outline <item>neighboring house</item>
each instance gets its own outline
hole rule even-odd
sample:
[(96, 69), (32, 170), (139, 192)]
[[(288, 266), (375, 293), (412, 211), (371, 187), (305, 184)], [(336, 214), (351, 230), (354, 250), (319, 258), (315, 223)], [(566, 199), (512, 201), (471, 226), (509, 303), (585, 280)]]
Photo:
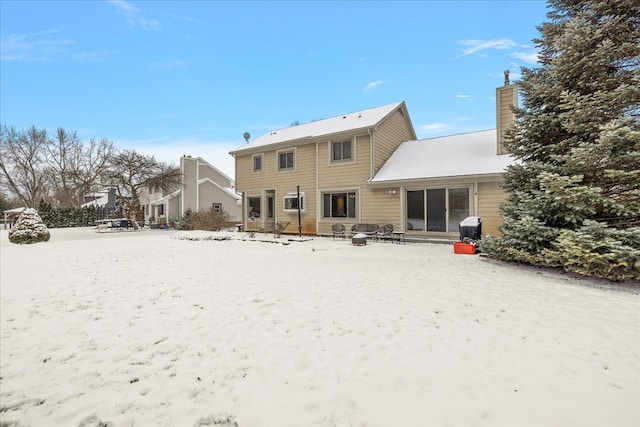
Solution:
[(26, 208), (24, 207), (18, 207), (20, 208), (15, 208), (2, 211), (4, 216), (3, 219), (4, 229), (11, 228), (14, 223)]
[(187, 210), (198, 211), (212, 209), (228, 213), (232, 221), (237, 222), (241, 221), (241, 204), (240, 195), (235, 192), (233, 180), (215, 167), (200, 157), (183, 156), (180, 160), (180, 167), (182, 182), (177, 188), (167, 194), (158, 189), (148, 188), (141, 192), (140, 198), (145, 212), (145, 219), (148, 223), (151, 220), (157, 221), (162, 220), (170, 222), (183, 216)]
[(98, 212), (98, 219), (103, 219), (112, 216), (122, 216), (121, 212), (116, 213), (117, 207), (117, 195), (116, 188), (112, 187), (106, 187), (96, 192), (84, 195), (85, 203), (80, 206), (85, 207), (93, 206), (97, 208)]
[(272, 231), (277, 221), (291, 222), (285, 232), (294, 233), (298, 231), (297, 190), (299, 186), (302, 232), (306, 234), (331, 235), (331, 224), (343, 223), (348, 230), (355, 223), (393, 224), (396, 230), (405, 230), (408, 238), (454, 238), (459, 236), (458, 223), (468, 216), (481, 216), (483, 234), (497, 234), (501, 221), (499, 206), (506, 196), (501, 187), (504, 169), (514, 161), (502, 148), (503, 133), (514, 121), (511, 105), (517, 104), (517, 88), (506, 80), (504, 87), (496, 89), (498, 131), (494, 130), (422, 140), (417, 140), (406, 106), (401, 102), (279, 130), (264, 135), (231, 152), (236, 160), (236, 189), (243, 195), (243, 219), (246, 230)]

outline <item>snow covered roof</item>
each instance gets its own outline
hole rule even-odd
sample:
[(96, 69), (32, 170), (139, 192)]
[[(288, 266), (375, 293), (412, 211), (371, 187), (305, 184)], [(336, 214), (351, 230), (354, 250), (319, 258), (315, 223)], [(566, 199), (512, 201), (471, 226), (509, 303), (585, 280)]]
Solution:
[(180, 195), (181, 194), (181, 190), (180, 189), (175, 191), (156, 200), (151, 201), (148, 205), (157, 205), (169, 200)]
[(24, 207), (19, 207), (17, 208), (16, 208), (5, 210), (2, 212), (5, 214), (18, 214), (23, 212), (26, 208)]
[(496, 129), (477, 132), (405, 142), (396, 150), (371, 181), (371, 183), (383, 183), (393, 181), (455, 177), (503, 173), (507, 166), (514, 163), (514, 159), (509, 155), (497, 155)]
[[(80, 206), (83, 207), (88, 207), (93, 206), (98, 207), (106, 205), (109, 203), (109, 196), (110, 195), (106, 194), (99, 197), (97, 198), (85, 203)], [(102, 193), (96, 193), (96, 195), (97, 195)]]
[(259, 137), (239, 148), (229, 153), (234, 155), (260, 147), (284, 142), (301, 140), (321, 136), (356, 130), (375, 126), (391, 113), (402, 106), (404, 102), (395, 103), (325, 119), (273, 131)]

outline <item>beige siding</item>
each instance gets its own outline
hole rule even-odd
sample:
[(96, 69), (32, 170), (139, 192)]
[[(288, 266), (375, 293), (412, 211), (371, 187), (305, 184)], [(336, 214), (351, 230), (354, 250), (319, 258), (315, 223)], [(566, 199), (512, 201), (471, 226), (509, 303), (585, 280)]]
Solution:
[[(295, 192), (297, 184), (306, 197), (306, 212), (302, 216), (303, 234), (331, 234), (330, 227), (335, 222), (343, 222), (349, 230), (353, 223), (362, 222), (370, 222), (380, 224), (391, 223), (399, 226), (401, 219), (400, 192), (397, 187), (395, 194), (390, 193), (388, 188), (376, 190), (369, 188), (367, 182), (384, 163), (403, 141), (416, 138), (404, 107), (402, 113), (395, 111), (373, 130), (375, 159), (372, 158), (371, 135), (367, 130), (354, 131), (328, 137), (319, 137), (312, 143), (296, 146), (296, 172), (277, 172), (277, 150), (267, 148), (263, 153), (263, 171), (253, 173), (253, 156), (258, 153), (236, 156), (236, 190), (247, 196), (265, 196), (268, 192), (275, 191), (275, 211), (276, 221), (286, 221), (291, 222), (284, 232), (297, 233), (297, 214), (283, 212), (283, 197), (289, 192)], [(322, 219), (322, 192), (355, 191), (358, 195), (356, 218), (344, 219)], [(332, 162), (330, 152), (332, 142), (353, 141), (354, 161)], [(256, 222), (245, 220), (247, 230), (257, 229), (266, 225), (266, 219), (262, 218)]]
[[(295, 193), (299, 185), (301, 192), (305, 193), (306, 212), (301, 215), (301, 222), (304, 234), (315, 234), (316, 190), (316, 162), (315, 143), (295, 147), (295, 171), (278, 171), (276, 150), (263, 152), (263, 172), (253, 172), (253, 155), (240, 156), (236, 158), (236, 170), (237, 176), (236, 187), (238, 191), (251, 195), (260, 195), (264, 197), (263, 190), (275, 191), (275, 221), (290, 222), (289, 226), (285, 229), (285, 233), (298, 233), (298, 223), (297, 214), (285, 212), (283, 208), (283, 198), (288, 193)], [(248, 230), (255, 226), (255, 232), (260, 228), (260, 224), (247, 225)]]
[(515, 118), (514, 114), (511, 109), (512, 106), (517, 106), (517, 85), (498, 87), (496, 90), (496, 125), (498, 141), (497, 142), (497, 154), (506, 154), (507, 152), (503, 145), (504, 138), (507, 130), (513, 125)]
[(498, 227), (502, 224), (503, 220), (500, 214), (500, 204), (506, 200), (507, 194), (502, 188), (499, 182), (478, 183), (478, 215), (482, 220), (482, 235), (500, 235)]
[(414, 137), (408, 119), (403, 110), (396, 110), (394, 113), (379, 125), (374, 134), (375, 146), (374, 175), (376, 174), (401, 143), (409, 140)]
[(322, 142), (318, 144), (319, 170), (318, 186), (320, 189), (331, 188), (339, 189), (360, 186), (370, 178), (370, 137), (367, 135), (360, 135), (355, 138), (355, 162), (351, 163), (331, 163), (330, 159), (331, 141)]

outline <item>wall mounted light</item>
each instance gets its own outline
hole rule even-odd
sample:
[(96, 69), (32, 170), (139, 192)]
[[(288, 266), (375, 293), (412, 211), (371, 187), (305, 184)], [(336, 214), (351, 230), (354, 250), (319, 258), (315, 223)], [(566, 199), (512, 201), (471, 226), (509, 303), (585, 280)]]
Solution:
[(396, 194), (396, 190), (389, 190), (388, 193), (391, 194)]

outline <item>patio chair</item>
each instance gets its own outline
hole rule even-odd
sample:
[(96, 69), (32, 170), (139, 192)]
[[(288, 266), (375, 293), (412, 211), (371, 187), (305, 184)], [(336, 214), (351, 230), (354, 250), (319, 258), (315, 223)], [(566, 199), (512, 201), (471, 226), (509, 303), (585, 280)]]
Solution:
[(381, 228), (379, 230), (376, 236), (376, 240), (379, 239), (388, 240), (392, 240), (393, 236), (393, 231), (394, 229), (393, 224), (386, 224)]
[(331, 226), (333, 237), (334, 241), (337, 235), (343, 239), (345, 238), (345, 228), (344, 224), (338, 223), (336, 223)]

